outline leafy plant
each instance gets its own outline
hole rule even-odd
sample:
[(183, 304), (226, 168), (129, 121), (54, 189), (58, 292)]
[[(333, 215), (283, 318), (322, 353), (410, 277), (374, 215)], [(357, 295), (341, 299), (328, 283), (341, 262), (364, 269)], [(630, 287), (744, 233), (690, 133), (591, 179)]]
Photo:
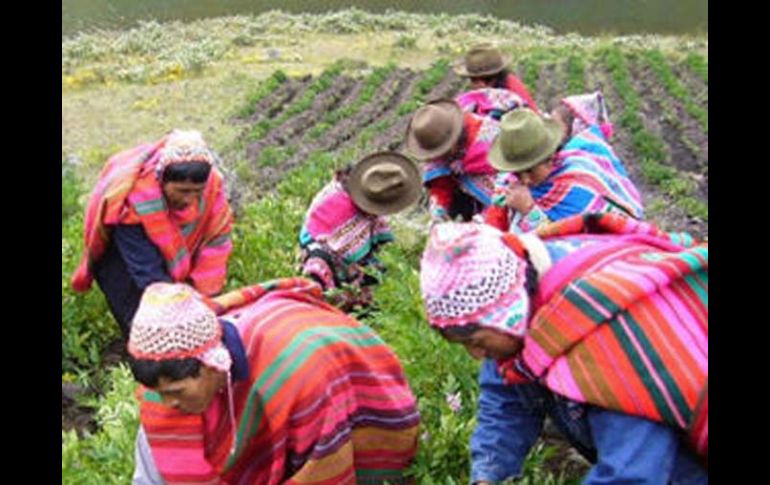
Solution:
[(133, 376), (125, 363), (111, 369), (109, 373), (111, 385), (107, 393), (96, 401), (97, 410), (96, 415), (99, 431), (80, 438), (74, 430), (62, 433), (62, 484), (122, 484), (129, 483), (133, 474), (134, 462), (133, 458), (135, 438), (138, 426), (138, 407), (133, 394), (136, 385)]

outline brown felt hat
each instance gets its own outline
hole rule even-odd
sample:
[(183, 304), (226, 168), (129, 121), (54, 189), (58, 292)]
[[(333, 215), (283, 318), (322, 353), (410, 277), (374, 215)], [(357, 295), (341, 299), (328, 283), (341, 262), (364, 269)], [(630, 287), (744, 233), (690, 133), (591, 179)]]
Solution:
[(463, 113), (461, 107), (452, 99), (438, 99), (429, 102), (417, 110), (412, 117), (407, 129), (406, 148), (416, 159), (423, 161), (432, 160), (443, 156), (449, 152), (459, 139), (463, 128)]
[(359, 161), (352, 169), (348, 177), (346, 185), (348, 191), (356, 206), (365, 212), (377, 215), (385, 215), (398, 212), (408, 207), (417, 201), (420, 197), (422, 185), (420, 171), (414, 162), (400, 153), (386, 151), (372, 154)]
[(495, 47), (491, 44), (479, 44), (468, 51), (462, 60), (455, 67), (455, 71), (459, 76), (466, 77), (481, 77), (495, 75), (507, 67), (511, 60), (502, 54), (500, 50)]

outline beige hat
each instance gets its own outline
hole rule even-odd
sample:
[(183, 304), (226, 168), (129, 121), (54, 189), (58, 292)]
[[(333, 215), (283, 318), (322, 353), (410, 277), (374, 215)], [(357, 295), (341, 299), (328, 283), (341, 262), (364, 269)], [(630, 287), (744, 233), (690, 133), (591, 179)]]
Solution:
[(365, 212), (377, 215), (385, 215), (399, 212), (416, 202), (420, 198), (422, 184), (420, 171), (415, 163), (405, 156), (399, 153), (386, 151), (372, 154), (359, 161), (352, 169), (348, 177), (346, 185), (347, 190), (356, 205)]
[(507, 67), (511, 60), (502, 54), (501, 51), (491, 44), (479, 44), (468, 51), (464, 57), (455, 68), (455, 72), (460, 76), (465, 77), (477, 77), (490, 76), (498, 73)]
[(500, 171), (511, 172), (519, 172), (531, 168), (544, 161), (555, 152), (561, 143), (564, 134), (562, 126), (556, 120), (544, 117), (527, 108), (522, 108), (512, 111), (503, 116), (500, 122), (500, 131), (493, 143), (488, 155), (488, 159), (492, 167)]
[(415, 112), (407, 128), (406, 145), (407, 150), (416, 158), (423, 161), (438, 158), (449, 152), (459, 139), (462, 132), (464, 119), (462, 109), (453, 99), (438, 99), (429, 102)]

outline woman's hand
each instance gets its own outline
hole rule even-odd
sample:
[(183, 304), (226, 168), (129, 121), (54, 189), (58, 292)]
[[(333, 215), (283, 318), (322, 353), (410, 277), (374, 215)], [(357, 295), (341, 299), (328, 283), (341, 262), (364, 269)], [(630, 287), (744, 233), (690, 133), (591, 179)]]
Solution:
[(535, 202), (528, 187), (520, 183), (516, 183), (507, 188), (505, 196), (506, 205), (519, 212), (525, 214), (529, 212), (535, 204)]

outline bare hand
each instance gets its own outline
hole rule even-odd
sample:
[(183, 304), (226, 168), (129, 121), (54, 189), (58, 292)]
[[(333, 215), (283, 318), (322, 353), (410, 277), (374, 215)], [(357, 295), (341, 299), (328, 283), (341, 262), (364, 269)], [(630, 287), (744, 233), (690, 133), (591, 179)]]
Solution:
[(528, 187), (522, 184), (518, 183), (508, 187), (505, 197), (506, 205), (517, 211), (525, 214), (529, 212), (535, 203), (530, 191)]

